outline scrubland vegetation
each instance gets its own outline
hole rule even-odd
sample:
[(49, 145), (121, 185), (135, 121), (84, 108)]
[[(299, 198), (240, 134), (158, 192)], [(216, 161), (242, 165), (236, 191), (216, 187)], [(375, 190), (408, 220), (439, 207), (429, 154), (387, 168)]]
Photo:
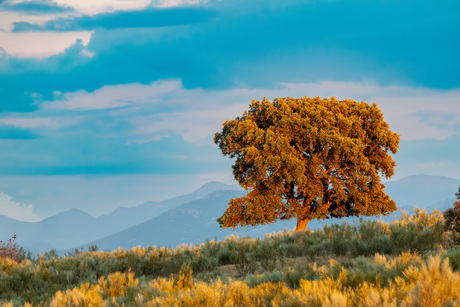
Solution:
[(362, 220), (354, 224), (325, 225), (321, 230), (303, 232), (287, 231), (269, 235), (263, 239), (229, 237), (223, 241), (208, 241), (198, 246), (180, 246), (174, 249), (162, 247), (134, 248), (130, 250), (100, 251), (84, 251), (76, 250), (61, 258), (54, 252), (49, 252), (32, 259), (13, 259), (6, 257), (0, 258), (0, 306), (218, 306), (444, 306), (460, 306), (460, 249), (456, 244), (454, 231), (447, 228), (443, 215), (439, 212), (428, 214), (424, 211), (417, 211), (413, 216), (403, 215), (402, 219), (391, 223)]

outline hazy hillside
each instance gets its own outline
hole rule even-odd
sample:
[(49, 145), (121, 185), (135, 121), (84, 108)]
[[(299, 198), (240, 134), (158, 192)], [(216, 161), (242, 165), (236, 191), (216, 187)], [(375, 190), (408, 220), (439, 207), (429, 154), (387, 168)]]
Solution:
[[(294, 227), (295, 221), (280, 222), (273, 224), (254, 227), (239, 227), (236, 229), (222, 229), (215, 220), (222, 215), (228, 205), (228, 201), (233, 198), (244, 195), (244, 191), (216, 191), (199, 200), (193, 201), (166, 212), (155, 218), (148, 221), (102, 239), (92, 242), (86, 245), (96, 244), (102, 249), (130, 248), (138, 245), (142, 246), (157, 245), (170, 246), (174, 247), (182, 243), (191, 244), (189, 243), (198, 244), (203, 242), (207, 239), (213, 239), (216, 237), (221, 240), (230, 235), (261, 237), (270, 232), (283, 230), (284, 228), (291, 229)], [(312, 221), (310, 226), (316, 228), (318, 225), (318, 221)]]
[(450, 207), (455, 198), (454, 193), (457, 192), (460, 185), (460, 180), (441, 176), (431, 176), (422, 174), (418, 175), (408, 176), (396, 181), (390, 181), (385, 184), (385, 191), (396, 203), (400, 210), (404, 210), (411, 214), (415, 206), (419, 208), (426, 207), (428, 211), (432, 211), (433, 209), (444, 210), (449, 207)]
[[(254, 227), (240, 227), (234, 230), (228, 229), (221, 229), (215, 221), (225, 210), (230, 199), (244, 193), (237, 185), (231, 186), (216, 182), (212, 182), (189, 194), (158, 202), (147, 202), (139, 206), (128, 208), (124, 207), (102, 216), (95, 218), (81, 210), (73, 209), (35, 223), (17, 221), (0, 214), (0, 239), (5, 240), (16, 234), (18, 238), (17, 242), (32, 252), (42, 252), (54, 248), (62, 251), (91, 242), (97, 244), (103, 249), (109, 249), (121, 247), (130, 248), (137, 245), (167, 245), (175, 246), (181, 243), (199, 243), (208, 238), (213, 239), (216, 235), (220, 239), (232, 234), (260, 237), (266, 233), (294, 227), (296, 221), (279, 222), (269, 225)], [(454, 198), (454, 194), (460, 185), (460, 180), (451, 178), (423, 175), (417, 175), (386, 183), (386, 191), (396, 202), (399, 208), (412, 213), (414, 207), (443, 210), (450, 206)], [(327, 220), (325, 221), (310, 221), (309, 228), (314, 229), (328, 223), (341, 223), (341, 220)], [(389, 221), (401, 214), (397, 212), (384, 218)]]
[(68, 249), (77, 244), (81, 244), (87, 241), (91, 233), (95, 233), (97, 229), (96, 219), (90, 215), (77, 209), (73, 209), (45, 219), (39, 222), (22, 222), (3, 216), (0, 222), (0, 232), (3, 240), (5, 235), (10, 237), (15, 233), (17, 236), (17, 242), (27, 250), (34, 252), (45, 251), (54, 248), (64, 248)]
[[(151, 219), (179, 205), (195, 200), (199, 199), (210, 193), (220, 190), (243, 190), (237, 185), (229, 185), (218, 182), (209, 182), (193, 192), (189, 194), (183, 195), (170, 199), (157, 202), (153, 201), (146, 202), (138, 206), (129, 208), (125, 207), (121, 207), (108, 214), (97, 217), (97, 222), (100, 228), (99, 235), (98, 237), (103, 237), (108, 235), (141, 223)], [(111, 231), (103, 233), (105, 229), (110, 230)]]
[[(168, 211), (153, 219), (102, 239), (87, 244), (96, 244), (102, 249), (131, 248), (135, 246), (161, 245), (174, 247), (182, 243), (192, 243), (196, 244), (215, 237), (222, 239), (231, 234), (261, 237), (266, 233), (281, 230), (285, 228), (292, 229), (295, 225), (295, 221), (278, 222), (273, 224), (255, 227), (239, 227), (235, 230), (229, 229), (221, 229), (215, 220), (225, 211), (230, 199), (244, 194), (244, 190), (240, 192), (230, 191), (217, 191), (199, 200), (190, 202)], [(460, 185), (460, 180), (444, 177), (417, 175), (386, 183), (386, 191), (397, 203), (399, 207), (411, 213), (415, 206), (421, 208), (426, 207), (430, 211), (437, 205), (437, 210), (443, 210), (450, 206), (452, 202), (445, 199), (452, 198)], [(308, 228), (315, 229), (329, 223), (341, 223), (343, 219), (319, 220), (310, 221)], [(396, 217), (401, 216), (399, 211), (384, 217), (385, 221), (391, 221)], [(349, 217), (347, 221), (353, 221)]]
[(102, 238), (148, 220), (158, 215), (179, 205), (192, 200), (201, 198), (207, 194), (220, 189), (241, 189), (235, 185), (228, 185), (217, 182), (211, 182), (189, 194), (158, 202), (147, 202), (141, 205), (129, 208), (125, 207), (121, 207), (110, 213), (96, 218), (78, 209), (72, 209), (47, 218), (39, 222), (26, 222), (18, 221), (0, 214), (0, 240), (8, 240), (12, 235), (17, 234), (17, 242), (27, 250), (35, 253), (47, 251), (51, 249), (66, 250), (83, 244), (96, 239)]
[(181, 243), (196, 243), (204, 241), (209, 236), (213, 237), (218, 234), (225, 236), (231, 233), (220, 229), (216, 221), (220, 215), (230, 199), (244, 194), (244, 192), (232, 191), (216, 191), (200, 200), (196, 200), (163, 213), (159, 216), (148, 221), (102, 239), (89, 243), (98, 245), (102, 249), (115, 249), (119, 247), (126, 248), (139, 245), (143, 246), (150, 245), (170, 245), (175, 246)]

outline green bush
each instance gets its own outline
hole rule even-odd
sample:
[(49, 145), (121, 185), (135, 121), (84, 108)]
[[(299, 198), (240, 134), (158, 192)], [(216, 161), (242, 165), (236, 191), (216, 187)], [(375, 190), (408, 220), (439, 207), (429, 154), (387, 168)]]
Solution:
[(244, 237), (236, 242), (236, 253), (232, 253), (230, 260), (235, 266), (240, 276), (245, 276), (245, 275), (254, 273), (256, 269), (256, 261), (257, 261), (255, 253), (256, 248), (250, 238)]
[(277, 240), (271, 239), (266, 239), (261, 241), (260, 240), (255, 251), (255, 257), (262, 267), (264, 271), (273, 271), (278, 264), (282, 265), (284, 262), (284, 255), (280, 248), (281, 243)]
[(444, 219), (441, 213), (435, 210), (432, 214), (427, 214), (425, 209), (421, 210), (415, 207), (415, 214), (409, 217), (404, 213), (400, 222), (397, 221), (390, 224), (390, 236), (392, 253), (398, 254), (404, 251), (417, 252), (425, 252), (429, 250), (444, 246), (446, 245), (447, 241), (444, 229)]
[(460, 271), (460, 248), (455, 248), (457, 249), (453, 249), (447, 252), (446, 256), (450, 259), (449, 260), (450, 265), (454, 271)]

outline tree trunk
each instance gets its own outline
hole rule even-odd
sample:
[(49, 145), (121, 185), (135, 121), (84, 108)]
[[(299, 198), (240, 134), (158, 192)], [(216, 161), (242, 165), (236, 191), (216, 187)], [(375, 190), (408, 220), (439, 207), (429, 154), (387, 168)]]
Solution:
[(310, 219), (306, 218), (302, 220), (299, 218), (298, 217), (297, 222), (296, 231), (304, 231), (302, 232), (306, 231), (307, 223), (308, 225), (309, 220)]

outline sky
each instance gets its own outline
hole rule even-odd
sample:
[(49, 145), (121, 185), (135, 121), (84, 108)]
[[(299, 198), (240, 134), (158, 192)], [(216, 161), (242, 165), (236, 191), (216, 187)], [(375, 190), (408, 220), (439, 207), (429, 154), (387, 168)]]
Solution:
[(213, 142), (213, 135), (221, 129), (222, 122), (242, 114), (253, 99), (284, 97), (332, 97), (377, 103), (391, 129), (401, 135), (400, 149), (393, 159), (398, 163), (393, 180), (420, 173), (460, 178), (460, 59), (460, 3), (456, 0), (375, 0), (263, 0), (102, 0), (98, 1), (78, 0), (0, 0), (0, 213), (19, 220), (36, 221), (71, 208), (77, 208), (96, 216), (107, 213), (120, 206), (135, 206), (147, 201), (157, 201), (190, 192), (209, 181), (232, 183), (231, 160), (223, 156)]

